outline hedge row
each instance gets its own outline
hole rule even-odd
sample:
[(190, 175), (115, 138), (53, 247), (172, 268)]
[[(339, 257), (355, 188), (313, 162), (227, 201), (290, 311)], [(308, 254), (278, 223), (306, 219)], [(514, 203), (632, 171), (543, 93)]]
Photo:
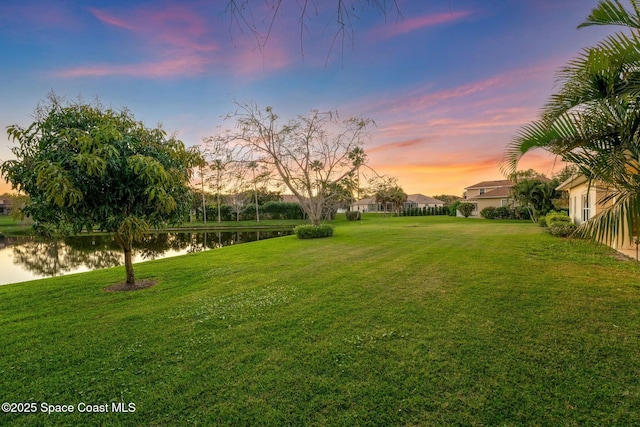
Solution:
[(449, 215), (449, 207), (441, 207), (437, 206), (435, 207), (409, 208), (400, 211), (400, 216), (426, 216), (445, 215)]
[[(258, 211), (261, 219), (305, 219), (304, 213), (299, 203), (277, 202), (271, 201), (259, 206)], [(220, 212), (222, 221), (235, 221), (237, 218), (232, 206), (225, 204), (221, 206)], [(240, 213), (240, 220), (256, 220), (255, 209), (255, 204), (245, 205)], [(207, 208), (207, 219), (212, 220), (217, 219), (218, 213), (218, 209), (216, 205), (209, 205)], [(201, 217), (201, 211), (198, 216)]]
[(482, 209), (480, 213), (481, 216), (486, 219), (513, 219), (528, 220), (531, 218), (529, 213), (527, 209), (523, 207), (487, 207)]

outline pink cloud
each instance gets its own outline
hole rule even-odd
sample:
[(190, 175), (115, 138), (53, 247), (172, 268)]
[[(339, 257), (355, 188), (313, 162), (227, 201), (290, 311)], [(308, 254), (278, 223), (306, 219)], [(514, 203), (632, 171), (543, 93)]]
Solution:
[[(372, 144), (366, 150), (372, 165), (377, 171), (399, 177), (402, 187), (409, 192), (461, 194), (463, 188), (477, 181), (503, 178), (499, 165), (506, 147), (519, 127), (535, 119), (545, 97), (540, 91), (540, 87), (548, 84), (550, 92), (556, 62), (550, 61), (532, 67), (510, 70), (482, 79), (435, 91), (436, 83), (425, 84), (398, 92), (377, 95), (373, 98), (360, 100), (358, 106), (351, 107), (363, 115), (374, 118), (379, 125), (372, 134)], [(522, 164), (549, 175), (554, 172), (553, 160), (542, 152)]]
[(290, 63), (289, 57), (283, 43), (273, 34), (264, 52), (255, 50), (255, 46), (249, 46), (250, 41), (240, 39), (234, 47), (221, 48), (232, 44), (216, 33), (215, 25), (205, 19), (206, 13), (196, 9), (194, 5), (169, 5), (162, 8), (138, 7), (134, 9), (117, 11), (92, 8), (90, 12), (101, 22), (111, 28), (124, 31), (125, 35), (131, 39), (131, 44), (139, 49), (141, 61), (133, 64), (91, 64), (59, 71), (56, 75), (64, 77), (80, 77), (129, 76), (145, 78), (164, 78), (200, 75), (212, 70), (214, 65), (223, 66), (227, 73), (240, 76), (246, 76), (262, 74), (266, 71), (280, 69)]
[(474, 12), (470, 11), (458, 11), (456, 12), (444, 13), (422, 16), (403, 20), (397, 23), (392, 23), (386, 24), (371, 31), (371, 35), (376, 39), (386, 39), (417, 30), (434, 26), (458, 21), (469, 16)]
[(405, 148), (422, 145), (426, 140), (423, 138), (417, 138), (413, 139), (379, 145), (371, 149), (367, 150), (368, 153), (373, 153), (381, 151), (398, 149)]
[(212, 33), (203, 15), (185, 6), (169, 5), (162, 9), (138, 8), (118, 15), (99, 9), (90, 9), (91, 13), (102, 22), (108, 25), (124, 29), (141, 35), (154, 43), (154, 47), (158, 48), (158, 40), (161, 48), (185, 48), (191, 51), (211, 52), (219, 49), (216, 43), (212, 43)]
[(257, 49), (253, 41), (247, 38), (238, 40), (233, 48), (227, 49), (221, 53), (220, 59), (220, 63), (228, 66), (228, 71), (236, 77), (252, 77), (257, 74), (263, 75), (265, 72), (282, 69), (291, 64), (292, 58), (287, 47), (286, 42), (275, 34), (271, 34), (269, 41), (262, 49)]
[(92, 65), (68, 69), (58, 73), (58, 76), (70, 78), (75, 77), (93, 77), (116, 76), (125, 76), (147, 78), (166, 78), (181, 75), (196, 75), (202, 73), (206, 68), (209, 62), (204, 58), (197, 56), (182, 56), (171, 59), (162, 61), (146, 63), (124, 65), (102, 64)]
[(136, 28), (135, 26), (123, 19), (118, 18), (112, 15), (105, 11), (99, 9), (91, 8), (89, 10), (97, 19), (106, 24), (114, 26), (123, 28), (129, 30), (135, 30)]

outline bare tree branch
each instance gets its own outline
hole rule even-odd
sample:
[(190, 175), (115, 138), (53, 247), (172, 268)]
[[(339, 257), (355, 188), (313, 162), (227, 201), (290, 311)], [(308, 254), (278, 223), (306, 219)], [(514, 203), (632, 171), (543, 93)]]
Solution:
[[(257, 47), (263, 52), (274, 30), (277, 17), (290, 10), (294, 2), (288, 2), (283, 5), (283, 0), (263, 0), (259, 2), (255, 0), (227, 0), (225, 12), (230, 18), (229, 28), (231, 33), (234, 26), (241, 32), (248, 30), (256, 41)], [(338, 43), (340, 44), (341, 56), (344, 60), (345, 43), (349, 40), (353, 43), (355, 38), (354, 21), (360, 20), (356, 6), (360, 5), (361, 11), (367, 8), (376, 10), (386, 18), (390, 13), (402, 18), (401, 10), (397, 0), (336, 0), (336, 5), (334, 11), (327, 20), (325, 28), (334, 25), (336, 29), (331, 37), (325, 63), (327, 64), (333, 51)], [(304, 44), (305, 32), (311, 19), (321, 17), (322, 5), (326, 5), (326, 0), (297, 0), (296, 3), (299, 9), (298, 16), (300, 55), (304, 61), (305, 55)], [(261, 20), (255, 17), (255, 10), (261, 7), (267, 9)], [(258, 27), (266, 27), (263, 31)]]

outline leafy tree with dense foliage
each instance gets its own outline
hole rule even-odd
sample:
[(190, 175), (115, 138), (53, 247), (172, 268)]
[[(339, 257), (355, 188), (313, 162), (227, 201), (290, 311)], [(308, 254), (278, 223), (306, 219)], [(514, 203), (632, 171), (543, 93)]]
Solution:
[(191, 171), (197, 160), (194, 154), (186, 149), (182, 142), (166, 134), (161, 128), (148, 129), (127, 110), (119, 111), (104, 108), (98, 104), (72, 103), (50, 95), (47, 103), (37, 108), (34, 122), (26, 128), (16, 125), (8, 126), (8, 137), (18, 144), (12, 150), (17, 159), (3, 162), (0, 171), (15, 189), (31, 196), (20, 212), (33, 218), (36, 231), (45, 234), (75, 234), (96, 229), (112, 233), (125, 255), (126, 285), (133, 287), (135, 283), (132, 261), (132, 244), (152, 228), (159, 228), (169, 223), (178, 223), (187, 218), (191, 204), (189, 186)]
[(600, 213), (581, 225), (578, 232), (583, 235), (607, 241), (631, 239), (634, 230), (640, 226), (640, 108), (638, 95), (640, 91), (640, 0), (629, 0), (633, 10), (627, 10), (620, 1), (602, 0), (579, 28), (594, 25), (614, 25), (626, 27), (627, 32), (620, 32), (608, 37), (593, 47), (584, 49), (579, 56), (570, 61), (559, 73), (559, 91), (551, 96), (540, 119), (522, 128), (506, 152), (504, 165), (507, 170), (514, 170), (520, 158), (526, 153), (534, 149), (541, 148), (559, 156), (565, 161), (573, 163), (592, 185), (597, 184), (611, 188), (609, 194), (599, 202), (612, 202)]
[(525, 170), (516, 171), (510, 174), (509, 175), (508, 179), (513, 182), (516, 183), (526, 179), (529, 180), (549, 180), (544, 174), (538, 172), (533, 169), (529, 169)]

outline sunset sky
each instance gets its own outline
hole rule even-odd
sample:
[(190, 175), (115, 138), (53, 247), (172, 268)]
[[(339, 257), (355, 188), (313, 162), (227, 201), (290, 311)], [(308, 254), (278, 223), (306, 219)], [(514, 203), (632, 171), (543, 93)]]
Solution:
[[(535, 118), (554, 88), (556, 71), (585, 47), (592, 45), (613, 31), (609, 28), (575, 29), (598, 3), (594, 0), (397, 0), (400, 15), (388, 0), (386, 14), (355, 0), (351, 31), (344, 40), (336, 36), (335, 12), (337, 1), (313, 0), (303, 30), (300, 25), (300, 0), (283, 0), (266, 42), (239, 25), (227, 8), (228, 0), (98, 1), (3, 0), (0, 4), (0, 100), (0, 161), (12, 158), (5, 128), (10, 124), (30, 125), (34, 108), (50, 91), (69, 98), (100, 99), (103, 104), (117, 109), (127, 107), (149, 127), (161, 123), (189, 146), (200, 144), (202, 139), (234, 124), (222, 120), (240, 102), (254, 101), (261, 107), (271, 106), (281, 117), (290, 118), (313, 109), (338, 111), (341, 117), (360, 116), (375, 120), (366, 149), (372, 166), (380, 173), (396, 176), (406, 193), (461, 195), (464, 188), (482, 180), (502, 179), (498, 164), (505, 148), (520, 127)], [(532, 168), (549, 175), (562, 167), (542, 152), (527, 155), (520, 168)], [(271, 16), (264, 0), (250, 0), (253, 9), (243, 17), (253, 18), (261, 34), (267, 34)], [(0, 194), (10, 188), (0, 179)]]

